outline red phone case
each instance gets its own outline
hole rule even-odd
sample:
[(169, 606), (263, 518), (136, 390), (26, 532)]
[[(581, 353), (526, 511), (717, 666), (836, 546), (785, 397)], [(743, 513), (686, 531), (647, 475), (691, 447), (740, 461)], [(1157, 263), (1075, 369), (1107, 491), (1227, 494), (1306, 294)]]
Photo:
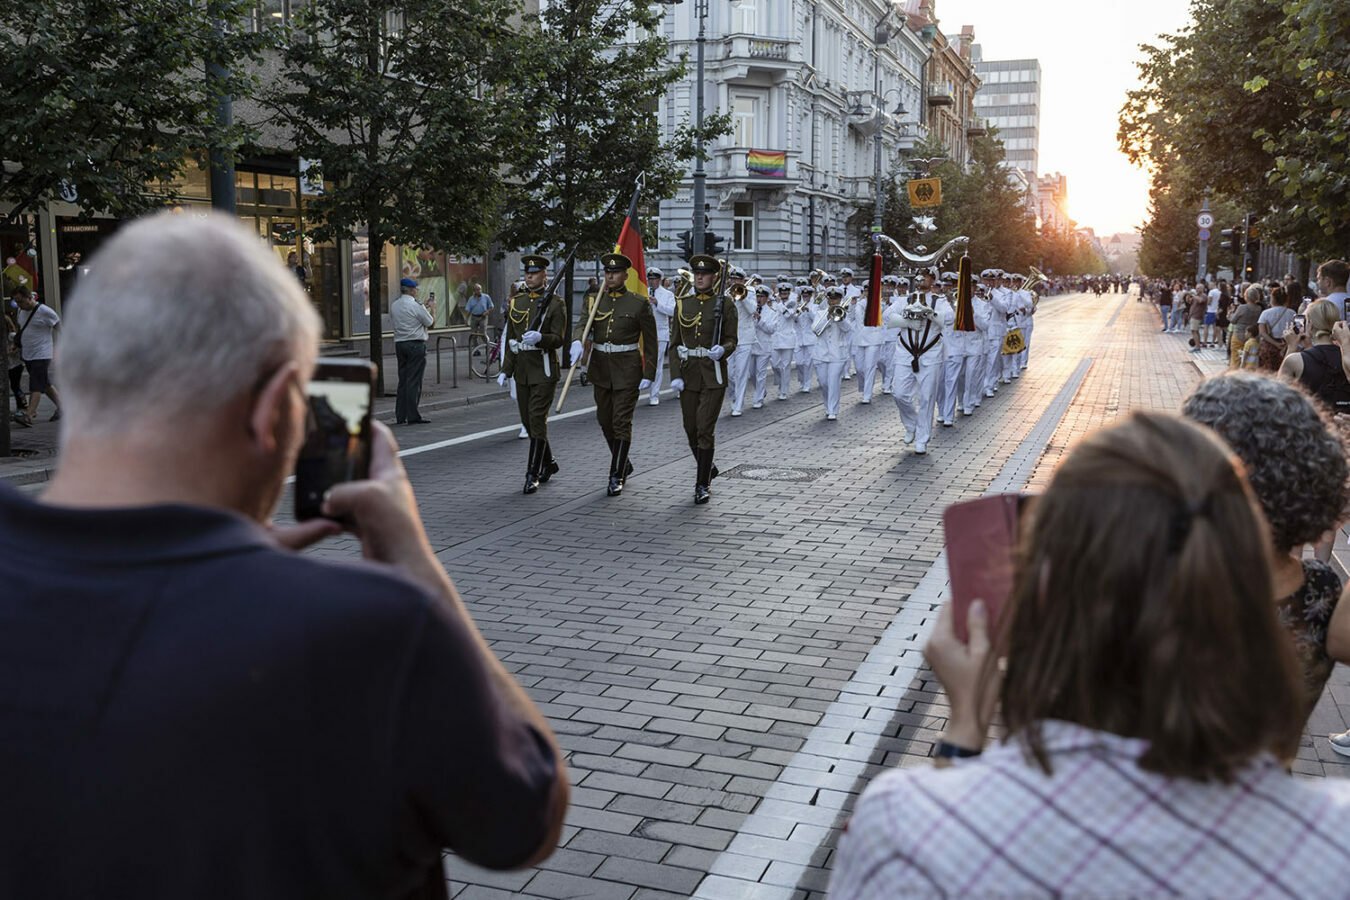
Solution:
[(964, 642), (968, 640), (967, 617), (971, 602), (977, 598), (983, 601), (988, 615), (989, 631), (993, 634), (1012, 589), (1014, 560), (1021, 498), (1019, 494), (998, 494), (951, 505), (944, 511), (943, 518), (956, 635)]

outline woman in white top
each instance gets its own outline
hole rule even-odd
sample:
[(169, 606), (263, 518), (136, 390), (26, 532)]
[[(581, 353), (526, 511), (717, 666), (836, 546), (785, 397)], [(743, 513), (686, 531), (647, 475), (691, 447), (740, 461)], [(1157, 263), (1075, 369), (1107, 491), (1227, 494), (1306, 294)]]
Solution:
[[(1120, 425), (1098, 431), (1074, 448), (1025, 518), (1011, 596), (992, 624), (978, 601), (970, 606), (968, 644), (956, 638), (952, 606), (944, 607), (925, 653), (951, 704), (946, 732), (936, 754), (949, 768), (904, 768), (885, 773), (866, 789), (839, 846), (830, 895), (838, 900), (922, 896), (978, 897), (1344, 897), (1350, 880), (1350, 783), (1342, 779), (1294, 780), (1287, 770), (1298, 749), (1303, 721), (1298, 663), (1273, 601), (1269, 539), (1238, 462), (1213, 432), (1170, 415), (1138, 412)], [(980, 756), (996, 701), (1009, 735), (1002, 743)]]
[(1278, 370), (1285, 354), (1286, 346), (1284, 335), (1285, 330), (1293, 324), (1296, 314), (1294, 307), (1297, 301), (1281, 289), (1277, 287), (1272, 290), (1272, 306), (1261, 314), (1258, 320), (1259, 338), (1260, 343), (1258, 353), (1259, 367), (1264, 370), (1274, 372)]

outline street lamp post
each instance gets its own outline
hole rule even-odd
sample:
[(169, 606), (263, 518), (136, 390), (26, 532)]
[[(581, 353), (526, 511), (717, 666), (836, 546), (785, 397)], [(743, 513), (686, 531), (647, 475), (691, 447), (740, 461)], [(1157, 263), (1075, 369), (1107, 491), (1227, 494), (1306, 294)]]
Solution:
[(706, 34), (706, 20), (709, 8), (709, 0), (695, 0), (695, 14), (700, 22), (696, 44), (696, 153), (693, 177), (693, 206), (691, 243), (694, 254), (703, 254), (705, 250), (704, 212), (706, 203), (706, 175), (704, 159), (704, 142), (703, 138), (705, 78), (704, 69)]
[[(872, 240), (875, 247), (879, 247), (883, 226), (884, 201), (882, 164), (883, 154), (882, 142), (885, 119), (885, 100), (890, 92), (883, 95), (881, 88), (880, 61), (881, 50), (900, 29), (889, 26), (888, 21), (893, 14), (895, 7), (888, 4), (886, 11), (877, 23), (874, 33), (874, 93), (876, 108), (874, 112), (874, 185), (875, 195)], [(898, 105), (897, 110), (903, 114), (903, 107)]]

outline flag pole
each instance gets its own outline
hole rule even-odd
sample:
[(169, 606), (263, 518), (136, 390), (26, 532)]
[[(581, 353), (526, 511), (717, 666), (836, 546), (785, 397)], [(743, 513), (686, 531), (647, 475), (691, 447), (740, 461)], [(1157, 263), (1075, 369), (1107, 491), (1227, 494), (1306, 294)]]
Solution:
[[(598, 293), (589, 313), (586, 324), (579, 340), (584, 345), (593, 324), (595, 316), (601, 301), (607, 294), (607, 285), (602, 285), (600, 292)], [(561, 412), (573, 378), (579, 366), (573, 364), (570, 368), (555, 408), (555, 413)]]

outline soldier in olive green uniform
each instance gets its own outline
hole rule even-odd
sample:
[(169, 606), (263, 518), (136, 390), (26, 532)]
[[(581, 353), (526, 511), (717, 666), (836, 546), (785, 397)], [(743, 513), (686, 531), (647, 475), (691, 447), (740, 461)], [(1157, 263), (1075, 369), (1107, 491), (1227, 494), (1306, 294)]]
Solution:
[(613, 253), (602, 257), (606, 292), (599, 300), (590, 334), (588, 377), (594, 388), (598, 419), (612, 455), (607, 494), (611, 496), (620, 494), (632, 469), (628, 456), (632, 435), (632, 422), (640, 390), (648, 389), (655, 375), (658, 342), (655, 318), (647, 298), (626, 290), (626, 279), (632, 262), (623, 254)]
[(557, 350), (564, 342), (566, 313), (560, 297), (543, 297), (549, 262), (544, 256), (530, 255), (522, 259), (525, 271), (525, 289), (510, 298), (505, 311), (506, 338), (501, 381), (511, 377), (515, 380), (519, 414), (530, 439), (526, 478), (523, 493), (532, 494), (559, 469), (549, 447), (547, 424), (548, 413), (553, 400), (560, 369)]
[(669, 346), (672, 387), (679, 394), (685, 431), (697, 463), (694, 497), (696, 505), (707, 503), (711, 497), (710, 482), (717, 473), (713, 463), (716, 422), (722, 406), (728, 382), (727, 360), (737, 348), (738, 320), (736, 305), (718, 294), (720, 264), (713, 256), (697, 255), (689, 261), (694, 280), (694, 294), (677, 301), (676, 314), (672, 319)]

